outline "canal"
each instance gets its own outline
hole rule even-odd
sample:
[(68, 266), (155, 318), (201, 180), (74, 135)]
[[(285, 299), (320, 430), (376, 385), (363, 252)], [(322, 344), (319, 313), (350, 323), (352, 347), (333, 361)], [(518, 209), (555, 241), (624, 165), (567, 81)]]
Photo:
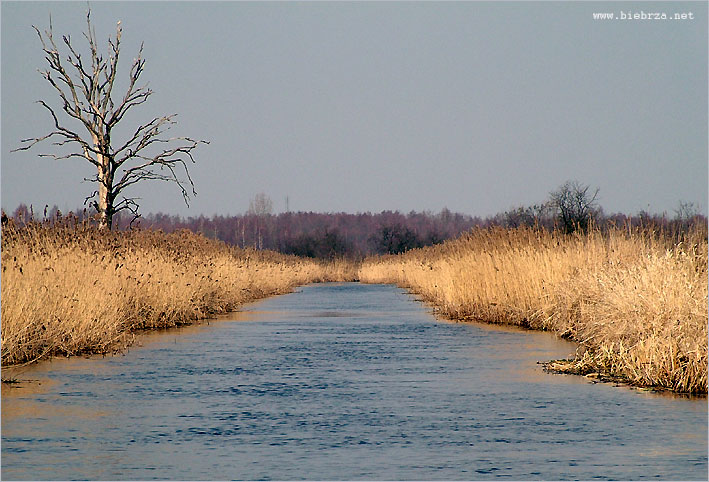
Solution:
[(707, 480), (707, 400), (656, 394), (572, 376), (545, 374), (537, 362), (571, 355), (576, 346), (546, 333), (479, 324), (462, 324), (436, 319), (426, 306), (395, 286), (343, 283), (304, 286), (292, 293), (245, 306), (242, 311), (199, 325), (144, 335), (125, 355), (51, 360), (12, 374), (29, 382), (2, 386), (2, 479), (222, 480), (226, 479), (409, 480), (662, 479)]

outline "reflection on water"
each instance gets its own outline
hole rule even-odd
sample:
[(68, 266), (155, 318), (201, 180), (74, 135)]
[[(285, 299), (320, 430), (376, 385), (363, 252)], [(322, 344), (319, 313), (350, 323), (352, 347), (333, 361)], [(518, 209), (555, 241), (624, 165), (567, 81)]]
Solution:
[(146, 335), (125, 356), (61, 359), (29, 368), (17, 377), (36, 381), (2, 388), (2, 479), (19, 479), (440, 479), (707, 479), (707, 400), (675, 398), (592, 382), (582, 377), (545, 374), (536, 361), (570, 356), (576, 346), (547, 334), (503, 327), (435, 321), (425, 307), (395, 287), (378, 285), (327, 284), (304, 287), (298, 292), (249, 305), (245, 310), (206, 324)]

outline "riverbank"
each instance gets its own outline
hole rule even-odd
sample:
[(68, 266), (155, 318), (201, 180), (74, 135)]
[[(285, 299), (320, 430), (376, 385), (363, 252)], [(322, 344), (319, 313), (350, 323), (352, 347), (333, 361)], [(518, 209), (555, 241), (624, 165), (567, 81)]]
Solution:
[(315, 282), (347, 280), (355, 271), (345, 262), (324, 263), (270, 252), (235, 248), (188, 231), (167, 234), (157, 231), (106, 232), (83, 224), (67, 221), (59, 225), (32, 223), (21, 228), (9, 223), (2, 226), (2, 300), (2, 366), (24, 364), (53, 356), (117, 352), (132, 344), (137, 331), (187, 324), (236, 309), (244, 303), (292, 290), (295, 286)]
[(529, 229), (477, 229), (458, 239), (436, 246), (409, 251), (403, 255), (371, 258), (364, 261), (359, 273), (362, 283), (395, 283), (418, 294), (444, 316), (456, 320), (469, 320), (520, 325), (534, 329), (549, 330), (580, 344), (575, 360), (553, 364), (554, 370), (580, 374), (596, 373), (625, 380), (632, 384), (689, 393), (707, 393), (707, 235), (705, 226), (700, 226), (678, 239), (651, 232), (616, 230), (602, 234), (598, 232), (572, 236)]
[(689, 393), (707, 393), (707, 231), (704, 225), (675, 240), (658, 233), (620, 231), (572, 236), (528, 229), (477, 229), (459, 239), (399, 255), (367, 258), (361, 267), (344, 260), (327, 263), (270, 252), (236, 248), (187, 231), (170, 234), (153, 231), (105, 232), (75, 222), (58, 225), (35, 223), (19, 228), (8, 222), (2, 229), (2, 366), (12, 366), (60, 355), (119, 352), (132, 343), (138, 331), (182, 325), (237, 309), (243, 303), (292, 290), (296, 286), (314, 282), (359, 280), (369, 283), (394, 283), (417, 293), (446, 318), (512, 324), (554, 332), (579, 343), (576, 359), (547, 363), (547, 369), (578, 374), (598, 374), (601, 378), (626, 380), (630, 384)]

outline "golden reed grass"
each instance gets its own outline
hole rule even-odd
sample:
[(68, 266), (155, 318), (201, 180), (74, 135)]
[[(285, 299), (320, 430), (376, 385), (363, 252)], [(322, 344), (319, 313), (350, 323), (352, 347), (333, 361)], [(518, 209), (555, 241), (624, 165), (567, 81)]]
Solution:
[(445, 316), (453, 319), (515, 324), (535, 329), (549, 330), (579, 342), (576, 360), (550, 364), (550, 368), (579, 374), (597, 373), (609, 378), (622, 379), (636, 385), (668, 389), (679, 392), (707, 393), (707, 326), (708, 322), (707, 237), (706, 226), (699, 226), (679, 240), (651, 232), (616, 230), (603, 234), (594, 231), (584, 235), (569, 235), (525, 228), (506, 230), (498, 228), (474, 230), (461, 238), (436, 246), (410, 251), (402, 255), (366, 259), (359, 272), (360, 281), (374, 283), (395, 283), (419, 294)]
[(322, 263), (265, 251), (235, 248), (187, 231), (170, 234), (152, 231), (106, 232), (80, 224), (65, 223), (59, 227), (35, 222), (19, 229), (10, 222), (2, 228), (2, 277), (1, 282), (2, 340), (2, 366), (16, 365), (52, 356), (117, 351), (132, 343), (136, 330), (176, 326), (235, 309), (241, 304), (270, 295), (287, 292), (295, 286), (312, 282), (344, 280), (346, 276), (354, 276), (354, 271), (341, 262)]

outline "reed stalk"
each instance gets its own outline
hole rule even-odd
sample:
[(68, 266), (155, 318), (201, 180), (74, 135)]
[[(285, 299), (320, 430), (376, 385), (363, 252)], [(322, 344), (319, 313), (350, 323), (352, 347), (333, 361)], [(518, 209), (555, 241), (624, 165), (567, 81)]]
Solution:
[(2, 268), (1, 291), (2, 331), (2, 366), (8, 366), (26, 363), (52, 356), (120, 351), (130, 344), (139, 330), (177, 326), (236, 309), (244, 303), (275, 294), (288, 292), (295, 286), (313, 282), (343, 280), (347, 270), (335, 263), (327, 264), (272, 252), (235, 248), (187, 231), (168, 234), (151, 231), (112, 232), (69, 221), (56, 225), (33, 223), (20, 228), (10, 222), (2, 227)]
[(707, 393), (707, 326), (708, 322), (707, 228), (702, 224), (679, 238), (651, 231), (618, 229), (603, 233), (596, 231), (574, 235), (531, 229), (476, 229), (461, 238), (436, 246), (413, 250), (401, 255), (366, 259), (359, 272), (360, 281), (374, 283), (395, 283), (419, 294), (443, 315), (455, 320), (471, 320), (519, 325), (534, 329), (548, 330), (580, 343), (575, 360), (550, 365), (553, 369), (580, 374), (597, 373), (609, 378), (624, 380), (632, 384), (692, 393)]

